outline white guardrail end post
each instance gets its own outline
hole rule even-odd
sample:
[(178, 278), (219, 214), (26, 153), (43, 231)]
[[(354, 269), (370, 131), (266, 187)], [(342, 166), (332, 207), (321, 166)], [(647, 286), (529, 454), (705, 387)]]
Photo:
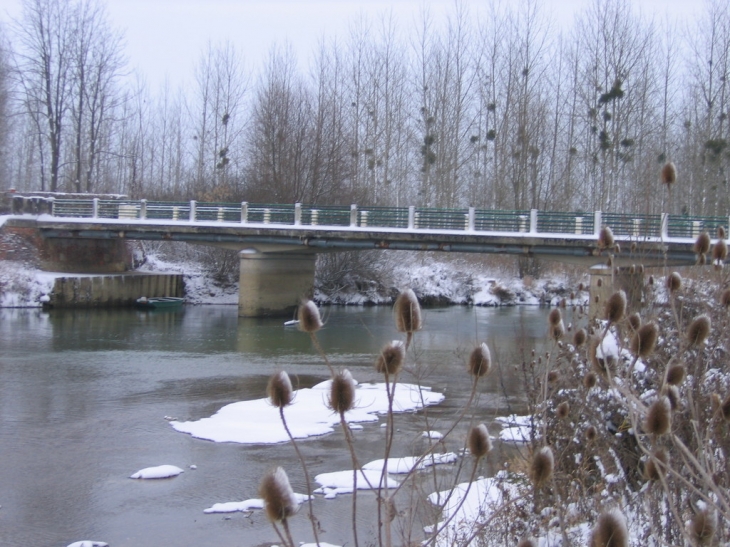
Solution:
[(301, 216), (302, 214), (301, 203), (295, 203), (294, 216), (294, 225), (297, 226), (301, 225)]
[(142, 199), (141, 201), (140, 199), (140, 219), (144, 219), (143, 220), (147, 218), (147, 201), (146, 199)]
[(594, 214), (594, 233), (597, 238), (599, 237), (602, 225), (602, 215), (601, 211), (595, 211)]
[(190, 213), (189, 218), (190, 222), (194, 222), (196, 219), (196, 201), (191, 199), (190, 204)]
[(538, 211), (537, 209), (531, 209), (530, 214), (530, 227), (529, 232), (534, 234), (537, 233), (537, 229)]
[(467, 230), (470, 231), (474, 231), (475, 229), (475, 208), (473, 207), (469, 207), (468, 212), (468, 217)]
[(243, 224), (247, 223), (248, 219), (248, 202), (244, 201), (242, 202), (241, 203), (241, 223)]
[(666, 239), (668, 236), (668, 228), (669, 214), (667, 213), (662, 213), (661, 218), (661, 222), (660, 235), (662, 239)]
[(415, 206), (409, 206), (408, 213), (408, 228), (409, 230), (413, 230), (415, 226)]
[(350, 227), (356, 227), (357, 225), (357, 205), (355, 204), (351, 204), (350, 217)]
[(92, 213), (92, 218), (98, 218), (99, 214), (99, 198), (93, 198)]

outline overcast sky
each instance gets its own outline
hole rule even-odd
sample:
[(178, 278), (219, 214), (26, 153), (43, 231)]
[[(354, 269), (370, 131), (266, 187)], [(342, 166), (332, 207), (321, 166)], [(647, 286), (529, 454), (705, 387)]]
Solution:
[[(130, 67), (138, 70), (152, 89), (156, 89), (168, 78), (173, 87), (184, 83), (192, 77), (193, 71), (208, 43), (216, 44), (230, 39), (240, 49), (247, 64), (254, 67), (265, 61), (272, 44), (290, 43), (296, 50), (301, 63), (307, 62), (322, 36), (346, 38), (348, 26), (357, 16), (364, 15), (372, 20), (392, 10), (396, 20), (408, 27), (425, 4), (436, 17), (449, 12), (455, 0), (247, 0), (106, 0), (111, 24), (124, 32), (127, 45), (125, 51)], [(665, 11), (684, 20), (692, 18), (694, 10), (703, 10), (703, 1), (679, 0), (634, 0), (633, 5), (663, 18)], [(559, 25), (570, 25), (575, 15), (593, 0), (540, 0)], [(0, 0), (0, 21), (6, 21), (20, 14), (22, 0)], [(471, 9), (479, 9), (486, 4), (487, 0), (466, 0)]]

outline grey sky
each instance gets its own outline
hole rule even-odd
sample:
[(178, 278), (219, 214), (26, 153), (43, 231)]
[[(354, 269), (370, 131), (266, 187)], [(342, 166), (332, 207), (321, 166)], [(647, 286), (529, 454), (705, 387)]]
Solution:
[[(247, 64), (254, 66), (263, 63), (273, 43), (290, 43), (298, 54), (300, 62), (305, 63), (310, 57), (321, 37), (346, 39), (349, 24), (361, 14), (373, 20), (392, 10), (395, 19), (403, 25), (410, 25), (425, 4), (436, 17), (450, 11), (455, 0), (285, 0), (106, 0), (112, 25), (124, 32), (127, 46), (125, 50), (131, 68), (136, 68), (154, 91), (168, 78), (173, 86), (184, 84), (192, 77), (194, 68), (209, 42), (215, 44), (229, 39), (240, 49)], [(665, 12), (686, 21), (692, 18), (693, 12), (703, 9), (703, 3), (684, 0), (633, 0), (633, 5), (645, 12), (662, 17)], [(593, 0), (540, 0), (547, 13), (560, 25), (569, 25), (575, 15)], [(21, 0), (0, 0), (0, 20), (5, 21), (20, 14)], [(470, 10), (480, 10), (487, 4), (487, 0), (466, 0)]]

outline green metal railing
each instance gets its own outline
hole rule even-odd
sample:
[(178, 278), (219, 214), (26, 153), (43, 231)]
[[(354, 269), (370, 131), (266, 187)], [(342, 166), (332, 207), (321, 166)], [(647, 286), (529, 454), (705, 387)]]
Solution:
[(414, 207), (386, 207), (328, 206), (293, 204), (212, 203), (184, 202), (156, 202), (152, 201), (55, 199), (52, 206), (53, 215), (58, 217), (142, 220), (163, 220), (173, 222), (214, 222), (248, 224), (268, 224), (294, 226), (311, 226), (415, 230), (577, 235), (594, 237), (601, 226), (610, 226), (615, 236), (632, 239), (659, 238), (695, 238), (703, 231), (708, 231), (714, 238), (719, 227), (727, 227), (730, 223), (728, 217), (692, 217), (677, 215), (645, 215), (618, 213), (584, 212), (546, 212), (534, 210), (437, 209)]

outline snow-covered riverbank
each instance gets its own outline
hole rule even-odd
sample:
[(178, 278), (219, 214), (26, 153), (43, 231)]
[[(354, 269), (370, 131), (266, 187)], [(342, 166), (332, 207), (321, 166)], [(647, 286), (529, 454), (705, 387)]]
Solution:
[[(484, 267), (487, 260), (470, 257), (462, 259), (447, 255), (433, 255), (421, 256), (417, 253), (401, 253), (397, 259), (386, 260), (377, 266), (385, 270), (379, 282), (350, 276), (346, 282), (334, 289), (325, 289), (319, 282), (314, 297), (321, 305), (388, 305), (400, 289), (410, 286), (424, 304), (496, 306), (531, 305), (557, 305), (565, 298), (566, 303), (579, 305), (587, 303), (587, 291), (577, 291), (581, 280), (586, 286), (587, 276), (583, 278), (577, 274), (552, 271), (538, 280), (528, 276), (522, 279), (503, 265), (491, 268)], [(238, 301), (238, 283), (217, 284), (201, 262), (170, 260), (160, 254), (148, 254), (139, 272), (178, 273), (184, 276), (186, 302), (190, 304), (219, 304), (236, 305)], [(52, 291), (55, 278), (70, 274), (47, 272), (36, 269), (32, 264), (10, 261), (0, 261), (0, 307), (40, 307), (43, 297)]]

